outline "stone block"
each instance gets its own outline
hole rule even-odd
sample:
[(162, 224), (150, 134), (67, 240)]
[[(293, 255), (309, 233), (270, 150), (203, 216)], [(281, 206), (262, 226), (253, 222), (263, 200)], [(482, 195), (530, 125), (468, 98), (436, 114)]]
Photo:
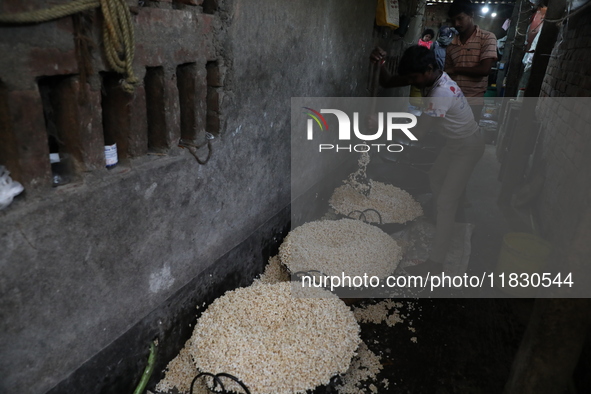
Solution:
[(166, 139), (169, 146), (177, 144), (181, 136), (180, 106), (179, 91), (175, 74), (165, 75), (164, 85), (165, 93), (164, 100), (165, 104), (166, 124), (167, 133), (166, 134)]
[(574, 85), (568, 85), (565, 92), (565, 96), (568, 97), (577, 97), (578, 95), (578, 90), (579, 92), (578, 86)]
[(207, 109), (208, 111), (219, 112), (220, 110), (220, 96), (218, 90), (214, 88), (208, 87), (207, 92)]
[(170, 142), (167, 137), (166, 111), (165, 98), (165, 89), (164, 72), (163, 67), (148, 67), (144, 81), (146, 101), (147, 115), (148, 145), (150, 149), (157, 151), (164, 151), (170, 148)]
[(210, 133), (214, 135), (218, 135), (220, 134), (221, 122), (220, 120), (219, 113), (214, 111), (207, 111), (206, 126), (206, 130)]
[(197, 92), (197, 113), (199, 128), (199, 132), (205, 132), (205, 124), (207, 108), (207, 96), (208, 92), (207, 79), (207, 75), (206, 71), (205, 64), (201, 64), (198, 68), (196, 84)]
[(75, 51), (73, 49), (65, 52), (57, 48), (32, 48), (29, 53), (29, 57), (28, 61), (31, 75), (39, 77), (42, 76), (65, 75), (73, 74), (78, 72), (78, 65), (76, 59)]
[(46, 2), (42, 0), (34, 0), (25, 2), (21, 0), (5, 0), (0, 3), (0, 11), (7, 14), (23, 12), (36, 10), (40, 9), (46, 5)]
[(120, 161), (129, 157), (131, 153), (130, 151), (131, 120), (131, 107), (133, 96), (122, 89), (120, 83), (121, 75), (114, 73), (103, 73), (102, 101), (103, 121), (103, 128), (105, 139), (105, 144), (109, 144), (115, 142), (117, 145), (118, 156)]
[[(207, 39), (203, 30), (207, 28), (201, 23), (200, 15), (193, 7), (182, 10), (176, 10), (147, 7), (142, 7), (136, 18), (136, 59), (134, 63), (143, 66), (155, 67), (167, 64), (171, 66), (193, 62), (204, 56), (205, 40)], [(162, 26), (173, 26), (174, 28), (162, 28)]]
[(130, 107), (130, 124), (129, 147), (128, 153), (132, 157), (138, 157), (147, 154), (148, 150), (148, 132), (147, 117), (146, 96), (145, 87), (142, 85), (138, 85), (134, 92)]
[(202, 4), (204, 0), (173, 0), (173, 2), (175, 2), (188, 5), (197, 6), (201, 5)]
[(78, 77), (73, 76), (63, 79), (55, 88), (52, 106), (54, 110), (59, 134), (67, 153), (71, 154), (77, 172), (94, 170), (100, 168), (104, 165), (104, 158), (101, 110), (101, 99), (100, 92), (91, 90), (88, 85), (81, 86)]
[(4, 99), (0, 98), (0, 124), (4, 130), (0, 134), (0, 155), (2, 162), (8, 165), (12, 178), (22, 183), (28, 194), (36, 194), (42, 190), (45, 190), (51, 186), (51, 174), (47, 133), (45, 124), (41, 97), (38, 90), (29, 91), (15, 91), (3, 93)]
[(189, 140), (199, 144), (204, 143), (204, 135), (206, 119), (207, 86), (205, 68), (201, 67), (194, 63), (182, 65), (177, 67), (177, 80), (179, 96), (181, 123), (181, 138)]
[(580, 82), (580, 75), (576, 74), (577, 73), (572, 73), (567, 76), (566, 81), (569, 84), (576, 84)]
[(219, 87), (223, 86), (224, 72), (216, 60), (212, 62), (208, 62), (206, 66), (207, 74), (207, 85), (213, 87)]

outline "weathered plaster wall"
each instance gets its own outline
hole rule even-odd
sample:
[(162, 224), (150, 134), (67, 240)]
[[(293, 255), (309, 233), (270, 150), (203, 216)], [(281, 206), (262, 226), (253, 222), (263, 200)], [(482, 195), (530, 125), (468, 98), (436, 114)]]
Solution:
[[(217, 2), (218, 9), (212, 15), (204, 14), (199, 1), (145, 2), (146, 7), (134, 7), (137, 47), (134, 69), (142, 82), (148, 67), (163, 67), (165, 126), (174, 138), (162, 155), (149, 155), (145, 142), (147, 130), (145, 89), (141, 85), (127, 107), (129, 138), (140, 143), (130, 145), (125, 162), (113, 171), (102, 168), (102, 158), (92, 154), (103, 143), (99, 71), (106, 70), (97, 47), (93, 55), (94, 74), (89, 77), (90, 99), (77, 119), (89, 133), (89, 150), (72, 185), (51, 188), (45, 127), (36, 77), (51, 75), (76, 75), (80, 72), (74, 58), (71, 22), (68, 18), (36, 26), (0, 27), (0, 63), (2, 134), (15, 148), (1, 158), (27, 186), (27, 192), (0, 214), (0, 344), (0, 391), (10, 393), (44, 393), (74, 373), (84, 363), (105, 376), (102, 384), (111, 384), (121, 370), (111, 365), (91, 364), (104, 349), (112, 349), (117, 340), (148, 323), (157, 322), (154, 311), (164, 316), (181, 313), (173, 301), (182, 290), (185, 300), (206, 299), (202, 285), (221, 289), (230, 276), (237, 285), (247, 283), (263, 262), (251, 263), (261, 256), (251, 245), (255, 229), (267, 228), (256, 237), (280, 235), (290, 216), (284, 213), (290, 202), (290, 97), (295, 96), (333, 96), (364, 95), (375, 4), (349, 0), (311, 1), (229, 0)], [(200, 133), (205, 129), (206, 63), (217, 60), (223, 77), (223, 87), (219, 92), (221, 130), (213, 143), (213, 156), (207, 165), (201, 167), (189, 153), (175, 146), (180, 133), (179, 97), (175, 71), (178, 64), (197, 63), (196, 123)], [(45, 7), (61, 1), (5, 1), (0, 13)], [(117, 378), (133, 382), (143, 368), (144, 348), (129, 348), (137, 366), (136, 375)], [(98, 382), (96, 387), (85, 387), (84, 392), (110, 392)], [(68, 384), (62, 383), (58, 392), (68, 392)], [(218, 272), (214, 269), (224, 255), (225, 259)], [(152, 327), (138, 333), (160, 332)], [(239, 249), (245, 256), (226, 253)], [(95, 42), (99, 42), (97, 28), (93, 30)], [(97, 358), (114, 362), (117, 358)]]

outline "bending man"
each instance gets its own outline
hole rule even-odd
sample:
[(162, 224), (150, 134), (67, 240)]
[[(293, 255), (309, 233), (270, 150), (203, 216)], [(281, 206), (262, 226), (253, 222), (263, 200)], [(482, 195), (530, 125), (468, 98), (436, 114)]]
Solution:
[[(404, 78), (422, 90), (423, 100), (423, 113), (420, 117), (416, 128), (418, 140), (429, 130), (436, 130), (447, 139), (445, 145), (435, 162), (429, 174), (430, 183), (436, 205), (436, 233), (428, 260), (406, 270), (411, 274), (424, 275), (428, 272), (436, 273), (442, 271), (453, 233), (456, 212), (466, 186), (475, 166), (483, 154), (485, 144), (478, 125), (462, 91), (446, 72), (439, 69), (433, 51), (419, 46), (412, 46), (405, 51), (400, 61), (398, 76), (391, 76), (384, 67), (381, 71), (383, 80), (386, 86)], [(371, 59), (380, 63), (384, 52), (377, 48), (371, 55)]]

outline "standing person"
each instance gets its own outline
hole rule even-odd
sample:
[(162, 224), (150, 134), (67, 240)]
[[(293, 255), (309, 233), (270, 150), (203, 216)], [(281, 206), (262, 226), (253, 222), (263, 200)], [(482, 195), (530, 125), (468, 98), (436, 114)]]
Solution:
[(454, 0), (448, 13), (453, 22), (455, 28), (459, 33), (447, 47), (446, 54), (445, 70), (461, 89), (472, 107), (477, 123), (479, 120), (484, 102), (483, 98), (488, 86), (488, 78), (492, 65), (497, 59), (497, 47), (496, 38), (493, 33), (480, 29), (474, 22), (474, 7), (470, 0)]
[(422, 34), (421, 37), (418, 42), (418, 45), (421, 46), (431, 49), (431, 47), (433, 43), (432, 39), (434, 38), (435, 34), (433, 30), (431, 29), (425, 29)]
[[(436, 232), (428, 259), (413, 267), (406, 269), (411, 274), (425, 276), (428, 272), (437, 273), (442, 271), (453, 233), (456, 212), (473, 169), (484, 153), (484, 140), (467, 101), (457, 83), (453, 81), (447, 73), (438, 68), (434, 52), (418, 45), (407, 48), (401, 59), (398, 72), (399, 76), (392, 76), (386, 69), (382, 67), (383, 81), (386, 86), (405, 77), (412, 85), (422, 88), (423, 97), (423, 114), (419, 117), (416, 131), (418, 140), (429, 130), (434, 129), (446, 138), (446, 143), (436, 160), (429, 174), (430, 183), (436, 205)], [(372, 60), (381, 63), (383, 53), (377, 48), (371, 55)]]
[(446, 51), (447, 47), (452, 41), (454, 36), (458, 32), (452, 27), (446, 26), (442, 26), (439, 30), (438, 38), (434, 43), (432, 48), (435, 54), (437, 63), (440, 69), (444, 71), (445, 65)]

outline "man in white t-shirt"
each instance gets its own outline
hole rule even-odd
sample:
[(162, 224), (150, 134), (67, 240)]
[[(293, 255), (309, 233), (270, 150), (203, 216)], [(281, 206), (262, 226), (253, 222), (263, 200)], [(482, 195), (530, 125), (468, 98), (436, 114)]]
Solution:
[[(446, 138), (446, 143), (431, 169), (429, 177), (436, 207), (436, 233), (428, 260), (406, 270), (410, 273), (424, 276), (429, 272), (436, 273), (442, 271), (453, 233), (456, 212), (473, 169), (484, 153), (484, 141), (469, 105), (461, 90), (448, 74), (439, 69), (433, 51), (419, 46), (412, 46), (405, 51), (399, 63), (399, 76), (391, 76), (386, 68), (382, 68), (380, 81), (387, 85), (390, 79), (407, 78), (412, 85), (422, 89), (423, 101), (423, 112), (418, 121), (418, 125), (413, 131), (419, 140), (428, 130), (435, 130)], [(378, 48), (372, 54), (371, 59), (381, 64), (382, 54)]]

